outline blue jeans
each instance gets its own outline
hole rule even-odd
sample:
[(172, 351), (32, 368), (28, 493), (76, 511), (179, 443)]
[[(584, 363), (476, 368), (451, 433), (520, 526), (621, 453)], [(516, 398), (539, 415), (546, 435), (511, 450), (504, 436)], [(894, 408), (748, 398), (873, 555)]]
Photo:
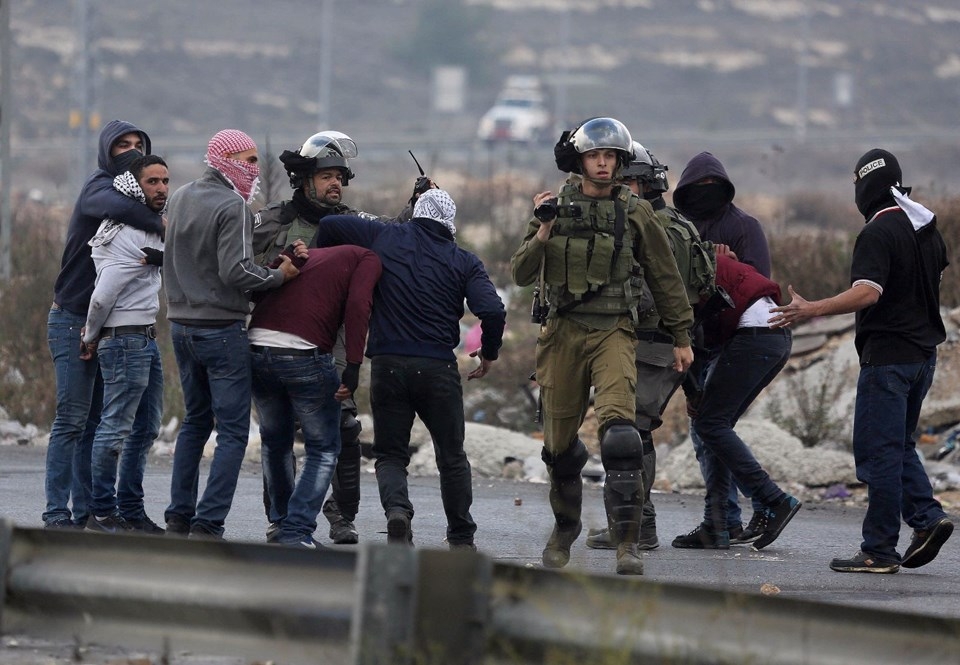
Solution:
[[(755, 498), (751, 498), (749, 492), (737, 482), (736, 478), (729, 475), (729, 471), (712, 455), (705, 454), (703, 440), (693, 427), (691, 421), (690, 434), (696, 456), (704, 479), (726, 473), (729, 477), (729, 488), (726, 506), (726, 524), (728, 530), (743, 525), (742, 511), (739, 502), (738, 492), (744, 496), (751, 499), (752, 508), (754, 512), (765, 510), (762, 502)], [(716, 355), (705, 363), (705, 370), (700, 380), (700, 385), (705, 385), (716, 365)], [(704, 513), (703, 522), (710, 523), (711, 518), (711, 498), (708, 494), (704, 496)]]
[[(292, 542), (313, 534), (317, 526), (316, 520), (330, 484), (340, 450), (340, 403), (333, 397), (340, 384), (332, 354), (316, 351), (312, 357), (287, 355), (269, 350), (251, 352), (253, 372), (252, 394), (259, 415), (262, 452), (262, 468), (270, 504), (269, 521), (280, 524), (279, 542)], [(304, 436), (305, 458), (295, 484), (291, 458), (294, 441), (295, 423), (299, 421)]]
[(471, 468), (463, 447), (465, 432), (462, 390), (458, 368), (455, 362), (434, 359), (389, 355), (373, 357), (371, 365), (371, 403), (374, 426), (374, 448), (376, 473), (382, 505), (386, 513), (396, 510), (413, 517), (414, 510), (408, 496), (407, 469), (410, 459), (410, 435), (415, 415), (419, 416), (431, 434), (440, 477), (441, 498), (447, 521), (447, 541), (451, 544), (473, 542), (476, 525), (469, 511), (472, 501)]
[(868, 505), (862, 528), (862, 551), (886, 562), (898, 562), (902, 559), (896, 550), (900, 529), (900, 517), (913, 529), (925, 529), (945, 514), (940, 503), (935, 500), (928, 477), (918, 456), (913, 436), (917, 427), (922, 403), (933, 381), (937, 357), (935, 352), (926, 362), (896, 365), (862, 366), (859, 375), (856, 398), (853, 442), (857, 477), (868, 486)]
[(46, 459), (46, 475), (45, 479), (46, 507), (41, 519), (47, 524), (60, 519), (72, 519), (79, 524), (85, 523), (88, 515), (91, 492), (91, 454), (94, 435), (99, 422), (102, 403), (102, 382), (96, 358), (82, 361), (79, 357), (81, 346), (81, 328), (85, 325), (86, 315), (70, 312), (54, 305), (48, 314), (48, 344), (55, 368), (56, 384), (56, 414), (51, 429)]
[(739, 330), (722, 348), (704, 388), (704, 394), (692, 426), (704, 443), (703, 456), (714, 459), (710, 468), (714, 471), (705, 477), (707, 502), (711, 509), (707, 522), (716, 530), (724, 530), (729, 523), (727, 512), (732, 477), (747, 490), (748, 496), (768, 507), (776, 506), (786, 495), (761, 467), (748, 447), (734, 430), (735, 424), (760, 393), (777, 375), (789, 359), (792, 344), (790, 332), (785, 329), (745, 328)]
[(93, 481), (92, 513), (100, 518), (118, 512), (125, 518), (133, 520), (145, 518), (142, 482), (147, 456), (159, 432), (162, 414), (163, 380), (160, 354), (156, 342), (145, 335), (135, 333), (102, 339), (98, 346), (98, 357), (104, 384), (103, 410), (93, 443), (92, 465)]
[[(171, 322), (171, 332), (185, 405), (185, 417), (177, 438), (171, 480), (171, 502), (164, 513), (167, 521), (175, 516), (195, 524), (199, 523), (210, 533), (222, 534), (224, 522), (231, 507), (249, 436), (251, 399), (251, 370), (248, 337), (245, 324), (239, 321), (224, 327), (204, 327)], [(213, 430), (215, 422), (217, 429), (216, 447), (203, 494), (198, 503), (200, 465), (205, 445)]]

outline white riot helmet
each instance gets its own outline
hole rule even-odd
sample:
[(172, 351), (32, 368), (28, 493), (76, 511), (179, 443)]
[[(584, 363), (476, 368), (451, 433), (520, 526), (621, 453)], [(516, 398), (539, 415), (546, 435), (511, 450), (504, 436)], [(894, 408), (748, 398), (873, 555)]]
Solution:
[(342, 186), (346, 186), (355, 175), (349, 164), (349, 159), (358, 156), (356, 143), (348, 135), (332, 130), (326, 130), (310, 136), (296, 152), (287, 150), (279, 155), (290, 179), (291, 188), (297, 189), (302, 186), (304, 179), (322, 169), (331, 168), (340, 169), (342, 174)]

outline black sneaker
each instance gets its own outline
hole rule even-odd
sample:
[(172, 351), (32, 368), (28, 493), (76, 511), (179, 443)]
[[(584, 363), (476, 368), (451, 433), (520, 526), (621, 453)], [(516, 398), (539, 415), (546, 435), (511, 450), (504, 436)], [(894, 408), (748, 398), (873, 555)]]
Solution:
[(293, 540), (276, 540), (275, 542), (281, 545), (298, 549), (314, 550), (317, 551), (327, 549), (327, 548), (313, 538), (312, 535), (302, 535)]
[(151, 535), (163, 535), (166, 531), (151, 520), (145, 513), (142, 517), (124, 520), (136, 531)]
[(43, 529), (60, 530), (75, 530), (84, 528), (84, 526), (76, 524), (70, 517), (60, 517), (44, 523)]
[(198, 540), (225, 540), (222, 534), (222, 530), (214, 526), (204, 522), (195, 522), (190, 528), (188, 538)]
[(281, 530), (281, 524), (278, 522), (270, 522), (266, 530), (266, 543), (274, 543), (278, 542)]
[(113, 514), (101, 517), (93, 515), (89, 516), (84, 530), (103, 533), (117, 533), (133, 531), (133, 527), (118, 514)]
[(838, 572), (857, 572), (887, 574), (897, 573), (899, 569), (900, 565), (895, 562), (882, 562), (863, 552), (859, 551), (852, 557), (848, 559), (833, 559), (830, 564), (831, 570)]
[(174, 514), (166, 519), (166, 524), (165, 535), (171, 536), (188, 537), (190, 530), (190, 521), (188, 518)]
[(329, 536), (334, 544), (357, 544), (359, 540), (359, 536), (354, 523), (341, 517), (330, 525)]
[(701, 523), (692, 531), (684, 535), (677, 536), (671, 543), (673, 547), (687, 549), (729, 549), (730, 545), (729, 531), (714, 532), (708, 529), (707, 525)]
[(746, 528), (741, 527), (736, 535), (733, 529), (730, 530), (730, 539), (731, 545), (750, 544), (758, 540), (761, 536), (766, 528), (769, 518), (768, 513), (764, 510), (755, 510)]
[(470, 551), (477, 552), (477, 547), (473, 541), (467, 541), (463, 542), (454, 542), (452, 543), (448, 542), (448, 546), (450, 551)]
[(412, 544), (412, 530), (409, 516), (404, 512), (395, 510), (387, 514), (387, 542), (390, 544), (396, 544), (408, 546)]
[(909, 546), (905, 552), (901, 564), (905, 568), (917, 568), (931, 562), (937, 555), (940, 549), (953, 532), (954, 526), (948, 517), (944, 516), (933, 523), (932, 527), (922, 530), (915, 530)]
[(761, 535), (752, 545), (752, 549), (757, 550), (762, 549), (775, 541), (785, 527), (800, 509), (802, 503), (793, 496), (788, 495), (774, 507), (767, 509), (767, 523)]

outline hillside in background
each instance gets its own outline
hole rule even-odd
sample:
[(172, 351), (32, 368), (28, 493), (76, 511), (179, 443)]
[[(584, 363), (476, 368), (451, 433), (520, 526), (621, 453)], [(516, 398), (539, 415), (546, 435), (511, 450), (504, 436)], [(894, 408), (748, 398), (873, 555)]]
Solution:
[[(379, 162), (410, 168), (405, 149), (416, 146), (433, 163), (456, 165), (483, 176), (517, 163), (550, 172), (550, 144), (538, 146), (535, 161), (524, 151), (485, 151), (474, 139), (477, 122), (509, 74), (537, 74), (545, 83), (559, 127), (596, 114), (619, 117), (673, 169), (674, 183), (685, 160), (704, 148), (719, 154), (745, 185), (774, 194), (803, 187), (831, 187), (848, 193), (852, 164), (863, 149), (882, 144), (898, 151), (913, 182), (944, 191), (957, 191), (960, 136), (955, 117), (960, 97), (960, 9), (946, 0), (875, 2), (856, 0), (596, 0), (588, 3), (553, 0), (308, 0), (133, 3), (122, 0), (83, 0), (88, 9), (86, 46), (92, 67), (87, 89), (95, 127), (112, 116), (133, 120), (151, 133), (157, 151), (187, 159), (195, 167), (207, 137), (222, 127), (240, 127), (260, 140), (269, 136), (275, 152), (296, 145), (318, 128), (322, 79), (328, 74), (326, 123), (357, 138), (366, 169), (374, 171)], [(22, 0), (12, 6), (14, 185), (23, 188), (48, 183), (66, 191), (79, 164), (72, 156), (78, 130), (70, 126), (71, 113), (82, 107), (77, 18), (81, 0)], [(460, 65), (467, 69), (465, 104), (459, 113), (432, 109), (433, 66)]]

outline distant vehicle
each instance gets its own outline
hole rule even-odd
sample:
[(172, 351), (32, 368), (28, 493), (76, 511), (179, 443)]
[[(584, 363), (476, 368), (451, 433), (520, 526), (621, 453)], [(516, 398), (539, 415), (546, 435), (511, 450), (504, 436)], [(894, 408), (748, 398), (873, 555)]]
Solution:
[(477, 134), (479, 139), (488, 143), (516, 142), (531, 143), (549, 139), (551, 127), (551, 117), (545, 105), (543, 92), (538, 76), (510, 76), (506, 81), (493, 106), (482, 117), (479, 123)]

